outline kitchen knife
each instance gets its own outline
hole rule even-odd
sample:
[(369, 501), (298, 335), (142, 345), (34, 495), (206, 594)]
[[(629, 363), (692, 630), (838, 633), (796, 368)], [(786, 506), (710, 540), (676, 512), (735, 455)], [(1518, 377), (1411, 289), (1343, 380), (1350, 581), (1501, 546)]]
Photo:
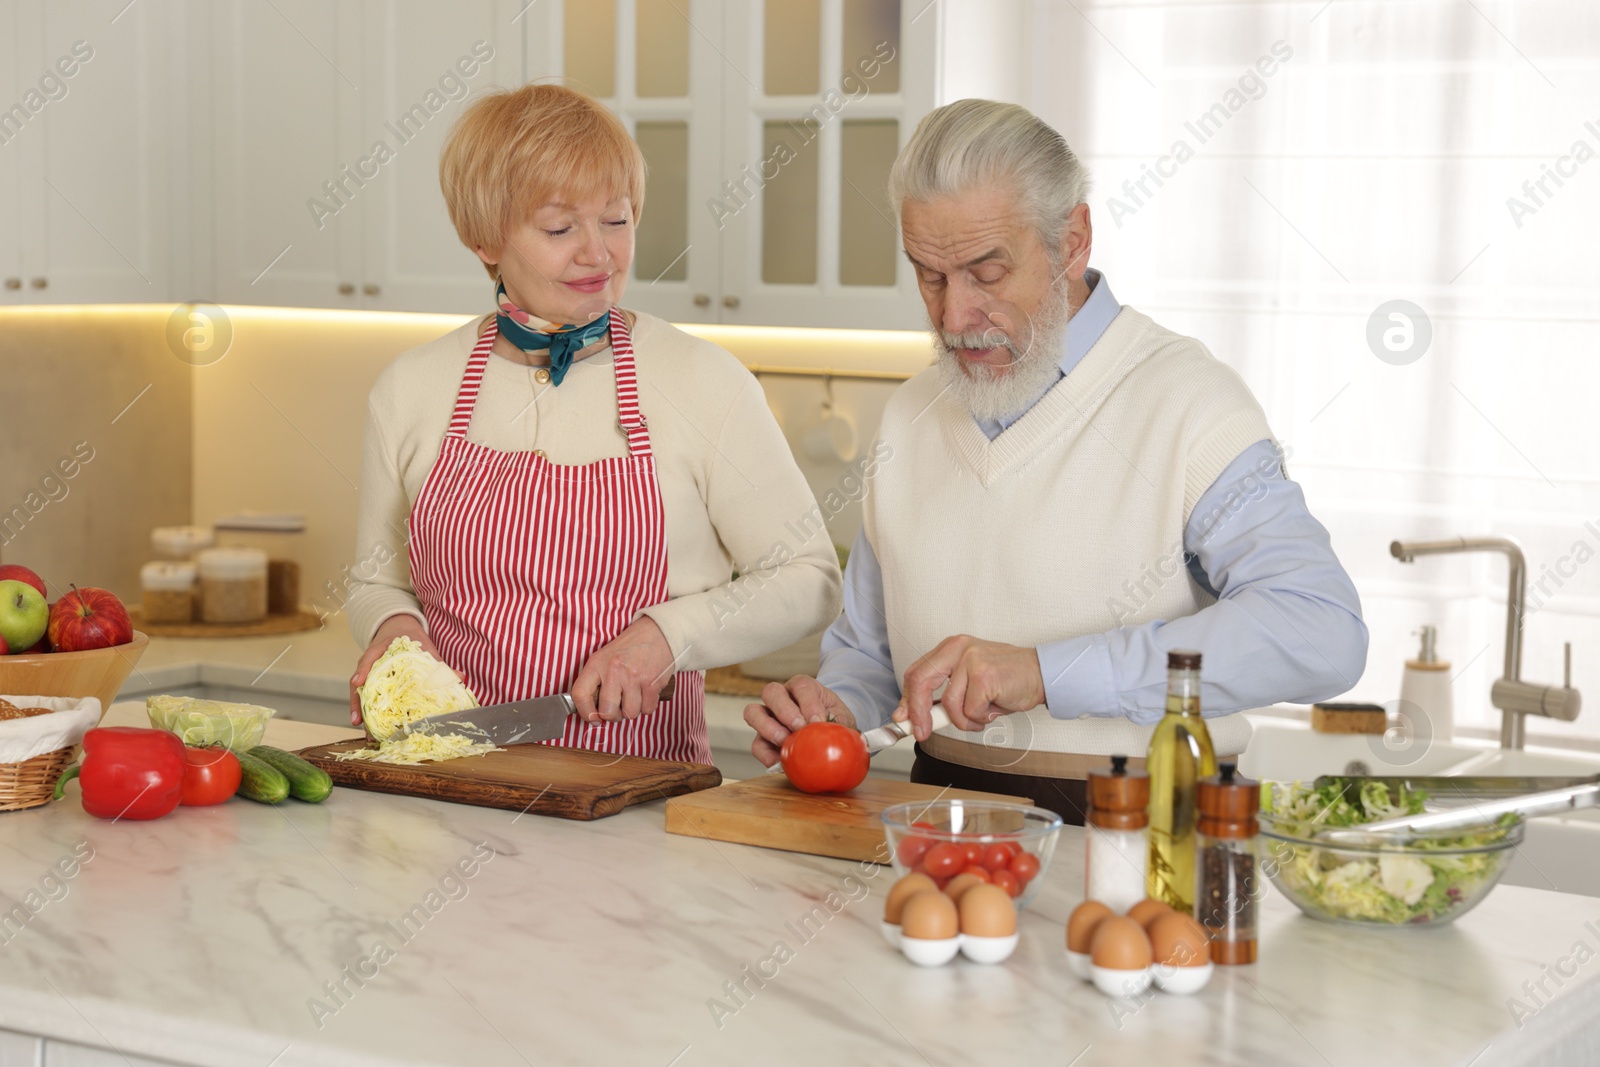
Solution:
[[(862, 738), (867, 746), (869, 757), (875, 755), (911, 735), (911, 722), (902, 723), (890, 722), (882, 726), (862, 732)], [(936, 730), (951, 725), (949, 717), (940, 704), (935, 704), (931, 710), (932, 729)], [(780, 761), (765, 770), (766, 774), (783, 773), (782, 765)]]
[[(568, 717), (576, 709), (570, 693), (510, 702), (423, 717), (403, 726), (403, 733), (422, 733), (465, 736), (475, 741), (486, 741), (501, 747), (549, 740), (562, 736)], [(660, 699), (669, 700), (675, 691), (675, 674), (661, 691)]]

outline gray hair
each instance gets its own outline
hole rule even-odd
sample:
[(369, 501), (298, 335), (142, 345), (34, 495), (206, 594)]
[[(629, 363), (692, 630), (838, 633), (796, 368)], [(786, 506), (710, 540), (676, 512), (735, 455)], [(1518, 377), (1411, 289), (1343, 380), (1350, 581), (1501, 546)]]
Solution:
[(888, 191), (897, 216), (906, 201), (922, 202), (966, 192), (985, 184), (1008, 183), (1016, 188), (1024, 210), (1053, 262), (1058, 259), (1061, 235), (1073, 210), (1088, 199), (1090, 180), (1086, 169), (1056, 130), (1022, 106), (983, 99), (963, 99), (935, 109), (923, 118), (890, 170)]

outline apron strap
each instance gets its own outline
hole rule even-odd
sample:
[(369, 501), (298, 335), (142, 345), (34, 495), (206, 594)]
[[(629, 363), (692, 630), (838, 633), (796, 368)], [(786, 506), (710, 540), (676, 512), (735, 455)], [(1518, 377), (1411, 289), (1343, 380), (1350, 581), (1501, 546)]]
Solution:
[[(613, 309), (609, 329), (616, 389), (619, 431), (626, 435), (630, 456), (650, 456), (652, 451), (646, 423), (639, 408), (637, 380), (630, 333), (620, 310)], [(461, 382), (446, 438), (465, 439), (494, 341), (498, 335), (498, 324), (492, 320), (473, 349)]]
[(637, 457), (652, 455), (652, 451), (646, 422), (639, 409), (637, 381), (631, 337), (625, 318), (619, 309), (613, 309), (610, 326), (610, 338), (613, 351), (613, 361), (618, 410), (618, 428), (627, 438), (630, 455)]
[(475, 407), (491, 348), (498, 334), (498, 322), (492, 319), (487, 329), (480, 337), (472, 351), (459, 389), (456, 402), (445, 438), (464, 439)]

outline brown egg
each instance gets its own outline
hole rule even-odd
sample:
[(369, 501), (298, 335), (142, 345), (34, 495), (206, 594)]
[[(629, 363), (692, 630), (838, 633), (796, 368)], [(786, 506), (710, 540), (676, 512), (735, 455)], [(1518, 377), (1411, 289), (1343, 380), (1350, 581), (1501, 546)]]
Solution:
[(1201, 966), (1210, 961), (1210, 940), (1201, 925), (1190, 916), (1174, 912), (1157, 918), (1148, 929), (1155, 962), (1177, 967)]
[(944, 940), (958, 936), (959, 930), (958, 910), (955, 902), (936, 888), (916, 892), (905, 903), (902, 913), (902, 936), (915, 940)]
[(912, 873), (903, 877), (892, 886), (886, 899), (884, 919), (891, 924), (900, 925), (902, 917), (902, 911), (907, 900), (919, 891), (930, 889), (937, 891), (937, 886), (931, 878), (921, 873)]
[(967, 873), (960, 873), (953, 878), (944, 886), (944, 892), (953, 900), (959, 902), (966, 891), (975, 885), (984, 884), (984, 880), (975, 874)]
[(1114, 915), (1102, 920), (1096, 928), (1091, 943), (1091, 959), (1094, 966), (1115, 970), (1142, 970), (1152, 963), (1151, 943), (1143, 927), (1131, 917)]
[(1137, 922), (1147, 930), (1154, 921), (1164, 915), (1172, 913), (1173, 909), (1165, 902), (1152, 898), (1145, 898), (1129, 909), (1126, 916)]
[(1108, 906), (1096, 900), (1085, 900), (1070, 914), (1066, 928), (1066, 937), (1067, 949), (1072, 952), (1083, 954), (1089, 954), (1093, 932), (1100, 922), (1114, 914)]
[(959, 899), (958, 905), (960, 929), (962, 933), (976, 937), (1009, 937), (1017, 931), (1017, 916), (1013, 900), (1004, 888), (980, 882), (968, 888)]

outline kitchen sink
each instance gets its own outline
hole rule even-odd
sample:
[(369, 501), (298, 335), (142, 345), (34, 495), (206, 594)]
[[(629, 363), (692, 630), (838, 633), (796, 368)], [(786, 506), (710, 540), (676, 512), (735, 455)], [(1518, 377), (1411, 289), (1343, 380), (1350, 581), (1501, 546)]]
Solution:
[[(1253, 737), (1238, 766), (1248, 777), (1277, 781), (1309, 781), (1324, 774), (1427, 775), (1586, 776), (1600, 774), (1600, 754), (1561, 752), (1544, 749), (1503, 750), (1486, 742), (1457, 741), (1404, 745), (1377, 736), (1320, 734), (1311, 730), (1308, 722), (1252, 714)], [(1600, 897), (1600, 864), (1593, 858), (1600, 854), (1600, 809), (1589, 808), (1567, 814), (1530, 819), (1513, 863), (1502, 877), (1503, 883)]]

